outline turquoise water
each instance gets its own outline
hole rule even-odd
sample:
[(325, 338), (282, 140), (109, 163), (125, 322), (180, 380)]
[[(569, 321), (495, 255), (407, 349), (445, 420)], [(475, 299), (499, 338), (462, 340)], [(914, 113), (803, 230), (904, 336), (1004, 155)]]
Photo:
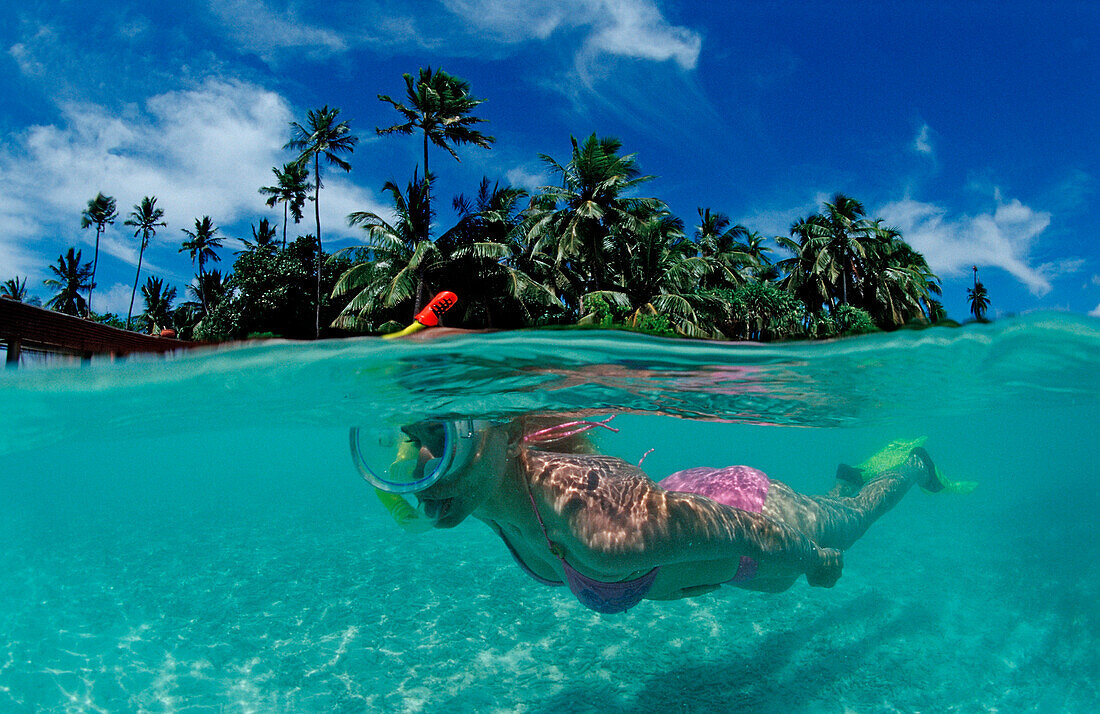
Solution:
[[(367, 339), (305, 344), (277, 343), (126, 363), (34, 368), (0, 374), (0, 711), (718, 711), (1092, 711), (1100, 697), (1100, 539), (1097, 532), (1100, 412), (1100, 320), (1043, 313), (984, 326), (872, 336), (833, 343), (759, 346), (660, 340), (618, 333), (513, 333), (396, 344)], [(419, 536), (397, 530), (354, 470), (347, 452), (348, 425), (433, 415), (522, 413), (527, 410), (615, 414), (620, 433), (600, 435), (601, 449), (635, 462), (652, 447), (643, 467), (656, 479), (685, 466), (746, 463), (809, 493), (826, 491), (837, 463), (859, 461), (896, 436), (929, 435), (928, 448), (948, 475), (982, 483), (970, 497), (928, 496), (915, 490), (847, 553), (844, 576), (831, 591), (798, 584), (778, 596), (727, 589), (693, 600), (642, 603), (625, 615), (602, 616), (585, 609), (564, 590), (542, 587), (516, 568), (498, 539), (478, 522)]]

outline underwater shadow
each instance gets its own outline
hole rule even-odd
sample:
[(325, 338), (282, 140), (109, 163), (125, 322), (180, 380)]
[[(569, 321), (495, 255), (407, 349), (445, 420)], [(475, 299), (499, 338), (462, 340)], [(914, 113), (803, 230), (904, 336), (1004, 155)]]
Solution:
[[(667, 670), (649, 678), (628, 703), (606, 690), (593, 686), (576, 686), (539, 703), (534, 711), (556, 714), (563, 712), (663, 712), (798, 711), (828, 689), (842, 687), (883, 641), (896, 640), (911, 632), (924, 631), (936, 620), (932, 610), (923, 606), (898, 609), (897, 602), (871, 591), (834, 605), (801, 626), (773, 631), (749, 646), (739, 642), (715, 643), (693, 661), (685, 661), (680, 651)], [(859, 636), (846, 635), (843, 641), (822, 641), (831, 632), (861, 632)], [(669, 657), (654, 652), (655, 662)]]

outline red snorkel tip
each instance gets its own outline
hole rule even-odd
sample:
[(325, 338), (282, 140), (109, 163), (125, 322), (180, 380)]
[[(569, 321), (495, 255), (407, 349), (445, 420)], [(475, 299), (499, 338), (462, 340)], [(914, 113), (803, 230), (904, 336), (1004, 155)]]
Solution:
[(438, 326), (442, 317), (457, 301), (457, 297), (453, 292), (447, 291), (442, 291), (433, 297), (426, 307), (417, 314), (413, 320), (427, 327), (431, 327)]

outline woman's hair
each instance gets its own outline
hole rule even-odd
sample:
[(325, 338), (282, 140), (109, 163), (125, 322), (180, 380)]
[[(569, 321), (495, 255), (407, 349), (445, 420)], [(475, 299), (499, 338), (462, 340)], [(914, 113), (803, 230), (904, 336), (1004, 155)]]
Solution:
[(526, 415), (517, 419), (521, 442), (525, 447), (558, 453), (583, 454), (593, 454), (598, 453), (590, 432), (594, 429), (601, 428), (616, 432), (619, 430), (606, 425), (613, 417), (600, 420), (569, 419), (558, 416)]

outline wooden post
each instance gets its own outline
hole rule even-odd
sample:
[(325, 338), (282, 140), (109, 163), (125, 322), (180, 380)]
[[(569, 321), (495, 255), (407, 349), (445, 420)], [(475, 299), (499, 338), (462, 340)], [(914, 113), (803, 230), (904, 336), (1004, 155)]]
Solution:
[(6, 346), (6, 366), (9, 368), (15, 368), (18, 366), (21, 350), (21, 342), (17, 339), (8, 339)]

